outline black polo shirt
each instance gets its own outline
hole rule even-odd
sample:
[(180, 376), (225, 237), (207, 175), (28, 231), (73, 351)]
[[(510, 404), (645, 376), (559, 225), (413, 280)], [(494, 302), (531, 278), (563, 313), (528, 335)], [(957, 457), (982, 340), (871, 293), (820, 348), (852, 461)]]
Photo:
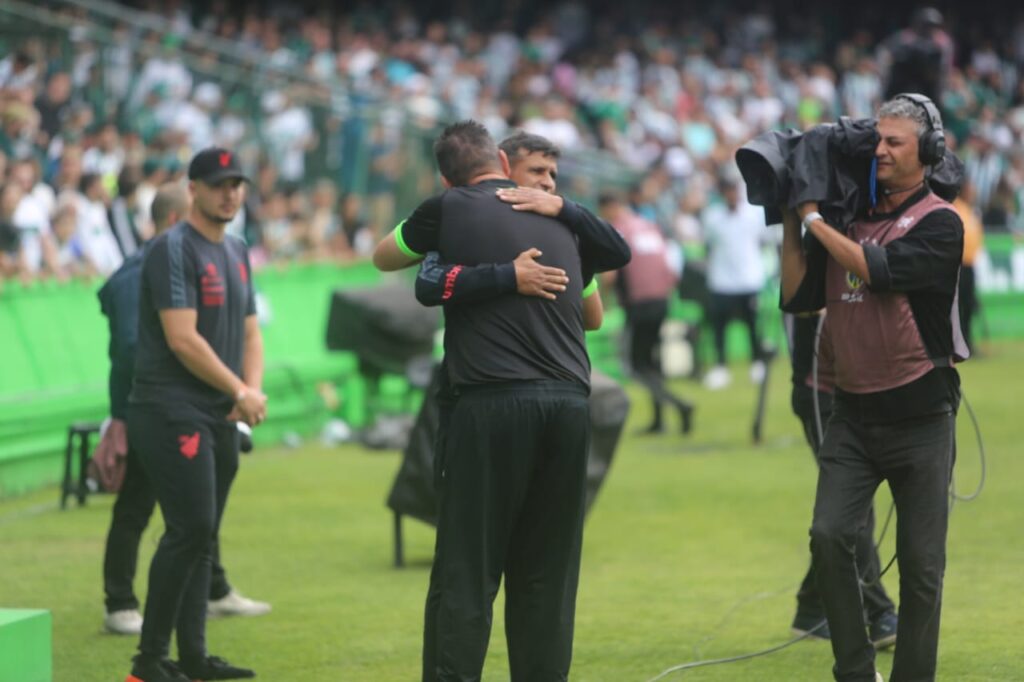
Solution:
[(159, 316), (160, 310), (189, 308), (197, 310), (197, 330), (227, 367), (241, 377), (246, 317), (256, 313), (247, 248), (241, 240), (227, 234), (222, 242), (211, 242), (186, 222), (181, 222), (151, 242), (143, 260), (139, 309), (139, 331), (134, 380), (130, 403), (170, 405), (181, 401), (203, 410), (228, 412), (235, 400), (192, 374), (169, 348)]
[(487, 180), (471, 186), (454, 188), (423, 202), (397, 229), (396, 240), (407, 255), (418, 256), (437, 250), (443, 261), (471, 266), (483, 263), (500, 263), (514, 260), (521, 252), (536, 246), (542, 253), (539, 262), (566, 270), (570, 280), (565, 291), (554, 300), (522, 296), (512, 292), (488, 300), (445, 307), (445, 351), (452, 385), (461, 386), (517, 381), (550, 380), (573, 382), (589, 387), (590, 363), (585, 347), (582, 314), (583, 273), (576, 238), (568, 228), (556, 219), (516, 210), (496, 197), (497, 188), (516, 186), (510, 180)]

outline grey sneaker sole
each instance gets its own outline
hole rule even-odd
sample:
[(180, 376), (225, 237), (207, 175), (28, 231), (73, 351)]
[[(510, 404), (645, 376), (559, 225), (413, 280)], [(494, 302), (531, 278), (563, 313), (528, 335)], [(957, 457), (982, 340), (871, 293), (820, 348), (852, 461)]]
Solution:
[(104, 625), (103, 630), (105, 634), (120, 636), (137, 636), (141, 634), (141, 630), (135, 630), (117, 629)]
[(894, 646), (897, 638), (895, 633), (876, 640), (872, 640), (872, 644), (876, 650), (882, 650)]
[(794, 636), (801, 637), (806, 636), (806, 639), (810, 640), (827, 641), (831, 638), (820, 636), (817, 631), (810, 631), (798, 628), (792, 628), (791, 631)]

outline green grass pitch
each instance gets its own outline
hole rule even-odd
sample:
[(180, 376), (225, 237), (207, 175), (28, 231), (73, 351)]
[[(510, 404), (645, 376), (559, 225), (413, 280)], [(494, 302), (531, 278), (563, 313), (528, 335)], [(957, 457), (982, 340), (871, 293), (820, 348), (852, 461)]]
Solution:
[[(788, 367), (778, 361), (773, 369), (763, 445), (751, 446), (750, 429), (755, 393), (738, 365), (730, 389), (711, 394), (691, 382), (675, 381), (674, 387), (698, 402), (694, 435), (634, 436), (650, 414), (645, 394), (631, 387), (634, 407), (611, 471), (586, 526), (572, 680), (584, 682), (644, 682), (674, 664), (757, 651), (789, 639), (795, 591), (808, 562), (807, 538), (815, 478), (813, 462), (788, 405)], [(207, 632), (211, 652), (256, 669), (264, 682), (404, 682), (418, 679), (423, 607), (434, 529), (406, 520), (406, 569), (391, 568), (391, 516), (383, 502), (399, 463), (399, 453), (310, 444), (298, 449), (264, 449), (243, 460), (222, 530), (223, 557), (232, 583), (247, 595), (274, 603), (269, 617), (211, 621)], [(1024, 342), (988, 344), (985, 357), (962, 366), (964, 388), (982, 426), (988, 457), (988, 481), (980, 500), (955, 506), (951, 517), (938, 679), (966, 681), (1024, 680), (1024, 459), (1021, 455)], [(121, 682), (128, 671), (136, 640), (102, 634), (101, 560), (112, 498), (94, 495), (84, 508), (57, 511), (55, 489), (0, 503), (0, 606), (51, 609), (54, 620), (55, 682)], [(667, 680), (830, 680), (832, 657), (827, 643), (801, 642), (767, 658), (669, 675)], [(960, 492), (970, 492), (980, 477), (978, 450), (966, 410), (961, 410), (956, 481)], [(508, 679), (499, 596), (484, 680)], [(158, 516), (144, 538), (136, 589), (144, 594), (148, 564), (162, 525)], [(897, 566), (885, 578), (886, 589), (898, 596)], [(881, 550), (883, 563), (892, 555), (894, 533), (888, 533)], [(881, 488), (876, 503), (881, 516), (889, 506), (888, 489)], [(892, 653), (881, 653), (877, 663), (884, 674), (891, 670)]]

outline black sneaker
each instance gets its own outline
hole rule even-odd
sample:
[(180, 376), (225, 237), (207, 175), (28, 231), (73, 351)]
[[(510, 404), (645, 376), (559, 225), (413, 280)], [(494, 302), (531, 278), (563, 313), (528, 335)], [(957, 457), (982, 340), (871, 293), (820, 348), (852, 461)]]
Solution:
[(792, 626), (792, 631), (795, 636), (806, 636), (806, 639), (811, 639), (830, 640), (831, 636), (827, 621), (823, 618), (806, 617), (797, 615), (794, 619)]
[(257, 676), (253, 670), (237, 667), (216, 656), (208, 656), (198, 662), (187, 662), (183, 660), (180, 664), (182, 671), (190, 678), (199, 682), (206, 682), (218, 680), (251, 679)]
[(132, 673), (127, 677), (125, 682), (193, 682), (189, 677), (185, 676), (175, 663), (167, 659), (157, 660), (136, 656), (133, 660)]
[(680, 408), (681, 424), (681, 430), (684, 435), (691, 433), (693, 426), (693, 421), (694, 405), (687, 404)]
[(870, 623), (869, 630), (869, 638), (875, 648), (879, 650), (888, 648), (892, 646), (896, 643), (898, 623), (898, 618), (896, 613), (890, 611), (882, 615), (878, 618)]

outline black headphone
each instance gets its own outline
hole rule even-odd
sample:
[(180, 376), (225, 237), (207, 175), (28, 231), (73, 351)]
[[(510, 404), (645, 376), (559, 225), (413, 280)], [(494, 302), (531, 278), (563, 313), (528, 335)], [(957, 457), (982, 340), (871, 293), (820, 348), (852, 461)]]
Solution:
[(919, 151), (918, 158), (924, 166), (933, 166), (937, 164), (943, 159), (946, 148), (946, 144), (940, 112), (929, 97), (916, 93), (902, 93), (896, 95), (894, 99), (902, 99), (910, 101), (923, 110), (928, 124), (928, 129), (919, 136)]

